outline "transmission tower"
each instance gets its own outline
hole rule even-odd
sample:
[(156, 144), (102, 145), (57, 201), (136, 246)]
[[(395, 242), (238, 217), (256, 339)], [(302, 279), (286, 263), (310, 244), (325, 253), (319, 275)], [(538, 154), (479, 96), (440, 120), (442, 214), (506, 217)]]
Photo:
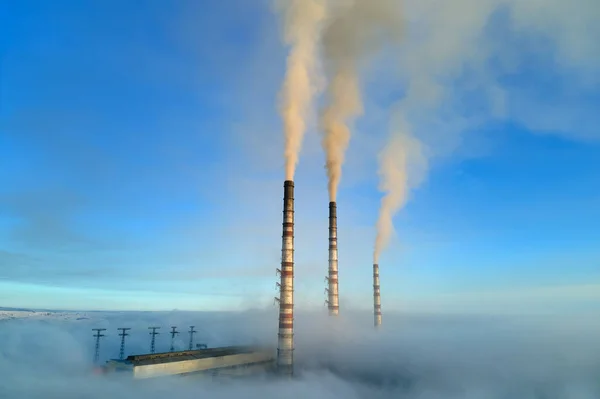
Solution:
[(194, 331), (194, 327), (196, 326), (190, 326), (189, 334), (190, 334), (189, 346), (189, 350), (192, 350), (193, 346), (193, 334), (197, 332), (198, 331)]
[(121, 342), (120, 346), (119, 359), (121, 359), (121, 361), (124, 357), (125, 345), (125, 337), (129, 335), (129, 334), (126, 332), (132, 328), (118, 328), (119, 332), (120, 330), (122, 332), (118, 335), (121, 336)]
[(149, 333), (152, 336), (151, 341), (151, 353), (154, 354), (155, 352), (155, 336), (161, 333), (156, 332), (157, 329), (160, 329), (160, 327), (147, 327), (153, 331)]
[(100, 338), (106, 336), (103, 334), (101, 334), (101, 332), (107, 330), (104, 328), (98, 328), (96, 329), (91, 329), (97, 333), (93, 336), (96, 338), (95, 347), (94, 360), (94, 364), (97, 364), (99, 359), (99, 354)]
[(174, 326), (172, 326), (172, 331), (170, 332), (171, 336), (171, 344), (170, 351), (173, 352), (174, 350), (174, 340), (176, 335), (180, 333), (176, 331), (176, 327)]

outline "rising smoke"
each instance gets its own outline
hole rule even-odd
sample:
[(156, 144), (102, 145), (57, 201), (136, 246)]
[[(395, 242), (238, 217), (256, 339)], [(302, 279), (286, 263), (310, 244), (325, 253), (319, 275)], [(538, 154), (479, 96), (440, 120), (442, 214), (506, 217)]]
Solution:
[[(399, 129), (393, 125), (391, 131), (403, 133), (391, 139), (379, 158), (380, 190), (384, 192), (377, 224), (377, 237), (373, 254), (376, 260), (393, 232), (392, 217), (406, 202), (408, 192), (423, 180), (427, 164), (460, 151), (469, 154), (469, 135), (486, 129), (480, 129), (490, 122), (509, 121), (519, 124), (534, 133), (557, 134), (571, 139), (598, 140), (600, 136), (595, 122), (596, 114), (589, 107), (589, 93), (598, 92), (600, 79), (598, 57), (591, 56), (599, 51), (598, 42), (590, 42), (589, 37), (598, 37), (599, 25), (588, 22), (600, 17), (600, 8), (588, 0), (577, 0), (571, 4), (560, 1), (492, 0), (405, 0), (403, 4), (408, 21), (397, 65), (402, 80), (396, 83), (406, 89), (394, 110), (394, 117), (405, 121)], [(554, 96), (546, 96), (547, 81), (569, 88)], [(418, 166), (416, 177), (407, 168), (411, 163)], [(522, 72), (526, 79), (513, 79)], [(422, 148), (428, 148), (425, 159)], [(539, 11), (543, 1), (544, 12)]]
[(318, 73), (317, 48), (320, 24), (325, 16), (324, 0), (285, 0), (277, 2), (278, 7), (281, 12), (284, 26), (284, 42), (290, 47), (285, 78), (281, 92), (281, 99), (280, 112), (284, 123), (285, 145), (284, 155), (285, 161), (285, 172), (286, 180), (293, 180), (296, 167), (313, 99), (318, 90)]
[(421, 143), (408, 133), (408, 129), (405, 127), (392, 133), (387, 144), (379, 156), (379, 162), (380, 190), (385, 193), (381, 202), (376, 228), (376, 235), (373, 258), (374, 263), (378, 263), (381, 252), (388, 244), (394, 231), (393, 224), (393, 218), (396, 212), (405, 205), (408, 198), (410, 189), (420, 184), (426, 173), (428, 165), (428, 161)]
[(342, 166), (351, 135), (349, 123), (363, 112), (359, 74), (361, 67), (388, 43), (398, 41), (401, 35), (401, 21), (399, 11), (399, 2), (394, 0), (353, 0), (335, 3), (330, 10), (330, 17), (322, 38), (324, 58), (323, 62), (327, 80), (326, 93), (326, 104), (321, 115), (321, 128), (323, 132), (322, 145), (326, 155), (326, 166), (330, 201), (336, 201), (337, 191), (341, 176)]

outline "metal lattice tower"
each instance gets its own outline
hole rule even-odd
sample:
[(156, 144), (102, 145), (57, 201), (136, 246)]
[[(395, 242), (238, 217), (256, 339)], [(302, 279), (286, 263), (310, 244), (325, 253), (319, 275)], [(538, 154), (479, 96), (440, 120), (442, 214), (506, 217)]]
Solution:
[(147, 328), (152, 330), (149, 334), (152, 336), (151, 341), (151, 353), (154, 354), (155, 352), (155, 336), (161, 333), (156, 332), (157, 329), (160, 329), (160, 327), (149, 327)]
[(194, 327), (196, 326), (190, 326), (189, 334), (190, 334), (189, 346), (189, 350), (192, 350), (193, 344), (193, 334), (197, 332), (198, 331), (194, 331)]
[(100, 338), (106, 336), (103, 334), (101, 334), (101, 332), (107, 330), (104, 328), (91, 329), (97, 333), (93, 336), (96, 338), (95, 347), (94, 360), (94, 364), (97, 364), (99, 359), (99, 354)]
[(171, 336), (171, 344), (170, 351), (173, 352), (174, 350), (174, 340), (176, 335), (180, 333), (176, 331), (176, 327), (174, 326), (172, 326), (172, 331), (170, 332)]
[(119, 359), (121, 359), (121, 361), (124, 357), (125, 345), (125, 337), (129, 335), (129, 334), (126, 332), (132, 328), (118, 328), (119, 332), (120, 330), (122, 332), (118, 335), (121, 336), (120, 350), (119, 355)]

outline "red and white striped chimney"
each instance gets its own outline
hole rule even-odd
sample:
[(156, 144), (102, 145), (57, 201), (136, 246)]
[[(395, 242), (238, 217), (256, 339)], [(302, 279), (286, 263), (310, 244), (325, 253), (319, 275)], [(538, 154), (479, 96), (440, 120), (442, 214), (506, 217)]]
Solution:
[(373, 288), (374, 310), (374, 323), (375, 327), (379, 327), (382, 321), (381, 306), (380, 292), (379, 269), (379, 264), (373, 264)]
[(278, 370), (282, 375), (293, 376), (293, 353), (294, 349), (293, 336), (293, 332), (294, 284), (294, 182), (287, 179), (284, 183), (283, 233), (282, 236), (282, 253), (280, 274), (279, 319), (278, 347), (277, 354), (277, 364)]
[(338, 281), (338, 258), (337, 235), (337, 209), (336, 202), (329, 202), (329, 247), (328, 270), (328, 276), (327, 278), (328, 286), (327, 290), (328, 296), (327, 302), (330, 316), (337, 316), (339, 312)]

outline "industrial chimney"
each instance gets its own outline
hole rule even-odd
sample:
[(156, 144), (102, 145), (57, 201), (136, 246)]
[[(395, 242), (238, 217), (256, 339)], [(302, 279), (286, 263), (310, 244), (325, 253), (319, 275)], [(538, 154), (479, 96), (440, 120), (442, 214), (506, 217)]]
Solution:
[(294, 256), (294, 182), (287, 179), (284, 183), (283, 233), (282, 236), (282, 249), (281, 270), (277, 269), (281, 277), (279, 285), (280, 290), (279, 303), (279, 328), (278, 339), (277, 362), (278, 371), (283, 375), (293, 376), (293, 352), (294, 348), (293, 341), (293, 302)]
[(337, 237), (337, 219), (336, 202), (329, 202), (329, 257), (328, 276), (326, 279), (328, 283), (327, 294), (328, 292), (328, 297), (327, 302), (330, 316), (337, 316), (339, 312), (338, 283), (338, 260)]
[(380, 293), (379, 270), (379, 264), (373, 264), (373, 288), (374, 294), (373, 292), (374, 306), (374, 323), (375, 327), (380, 327), (382, 319), (381, 314), (381, 304)]

